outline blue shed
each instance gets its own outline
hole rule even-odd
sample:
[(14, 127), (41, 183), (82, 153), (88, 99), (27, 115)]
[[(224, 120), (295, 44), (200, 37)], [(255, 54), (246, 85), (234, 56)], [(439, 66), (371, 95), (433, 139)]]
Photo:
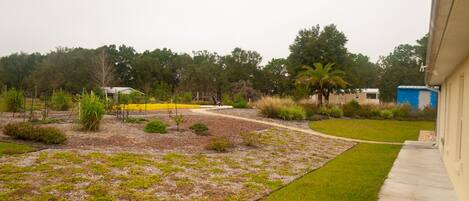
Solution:
[(437, 104), (437, 101), (438, 91), (435, 89), (424, 86), (398, 86), (397, 93), (397, 103), (399, 104), (403, 104), (407, 103), (411, 105), (413, 108), (417, 109), (423, 109), (424, 107), (429, 105), (430, 107), (435, 108)]

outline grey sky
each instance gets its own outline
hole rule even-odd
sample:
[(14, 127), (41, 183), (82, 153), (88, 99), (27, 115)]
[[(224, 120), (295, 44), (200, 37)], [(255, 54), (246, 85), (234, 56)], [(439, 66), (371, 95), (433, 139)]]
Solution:
[(0, 0), (0, 56), (21, 51), (46, 53), (58, 46), (94, 48), (105, 44), (124, 44), (132, 46), (138, 51), (167, 47), (177, 52), (190, 52), (194, 50), (208, 50), (224, 54), (228, 53), (235, 47), (258, 51), (263, 57), (264, 63), (272, 58), (285, 57), (289, 54), (288, 46), (292, 43), (299, 30), (318, 24), (322, 26), (332, 23), (336, 24), (340, 30), (344, 32), (349, 40), (347, 44), (349, 51), (369, 55), (374, 62), (380, 55), (387, 55), (397, 45), (403, 43), (412, 43), (428, 31), (431, 0), (290, 0), (286, 1), (264, 0), (146, 0)]

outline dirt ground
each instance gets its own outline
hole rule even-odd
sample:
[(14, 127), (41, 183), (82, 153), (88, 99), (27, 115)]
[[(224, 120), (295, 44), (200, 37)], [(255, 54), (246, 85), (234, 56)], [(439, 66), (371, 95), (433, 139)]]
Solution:
[[(250, 132), (263, 130), (271, 127), (266, 125), (238, 120), (211, 116), (200, 115), (189, 110), (180, 110), (178, 114), (182, 114), (184, 118), (184, 122), (178, 131), (166, 111), (155, 111), (144, 114), (134, 114), (129, 116), (143, 118), (149, 120), (158, 119), (163, 121), (169, 125), (168, 129), (168, 133), (164, 134), (155, 133), (151, 134), (143, 131), (146, 122), (138, 123), (126, 123), (122, 122), (114, 116), (106, 115), (102, 121), (100, 130), (96, 132), (87, 132), (80, 129), (79, 125), (73, 122), (73, 119), (67, 122), (54, 123), (42, 125), (56, 127), (64, 131), (67, 136), (67, 140), (64, 145), (54, 146), (50, 146), (51, 148), (68, 149), (87, 149), (132, 150), (136, 151), (141, 150), (162, 149), (188, 151), (203, 151), (211, 137), (218, 136), (225, 136), (236, 142), (240, 140), (239, 134), (243, 132)], [(203, 123), (207, 125), (209, 129), (209, 136), (202, 136), (194, 134), (189, 128), (193, 123)], [(20, 115), (15, 118), (8, 116), (8, 118), (0, 118), (5, 125), (7, 121), (22, 121), (23, 119)], [(54, 112), (53, 118), (67, 117), (67, 112)], [(10, 139), (6, 136), (0, 136), (4, 139)]]

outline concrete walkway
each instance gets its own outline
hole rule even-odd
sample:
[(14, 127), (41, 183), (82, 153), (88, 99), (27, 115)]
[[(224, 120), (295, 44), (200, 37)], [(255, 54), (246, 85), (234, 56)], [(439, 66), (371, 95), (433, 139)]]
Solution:
[(432, 142), (428, 142), (406, 141), (397, 158), (384, 184), (381, 188), (379, 196), (379, 201), (456, 201), (457, 197), (448, 176), (438, 150), (432, 146)]
[(219, 109), (221, 108), (211, 108), (209, 109), (192, 109), (191, 111), (201, 114), (217, 116), (235, 119), (253, 122), (264, 124), (276, 127), (283, 128), (296, 131), (310, 134), (320, 136), (325, 138), (338, 139), (342, 140), (355, 142), (360, 143), (386, 144), (393, 145), (401, 145), (404, 143), (384, 142), (376, 141), (362, 140), (342, 137), (334, 136), (322, 133), (309, 129), (303, 129), (295, 127), (280, 124), (272, 122), (254, 119), (242, 117), (231, 115), (223, 114), (212, 112), (209, 110)]

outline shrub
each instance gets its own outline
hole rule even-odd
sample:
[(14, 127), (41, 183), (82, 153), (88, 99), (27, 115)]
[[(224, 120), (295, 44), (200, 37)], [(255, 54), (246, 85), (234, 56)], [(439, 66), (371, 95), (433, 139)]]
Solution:
[(333, 106), (329, 109), (330, 113), (331, 118), (332, 117), (339, 118), (343, 116), (343, 112), (341, 108), (337, 106)]
[(320, 114), (323, 115), (331, 117), (339, 118), (343, 116), (343, 112), (341, 108), (337, 106), (328, 107), (324, 106), (322, 106), (319, 111)]
[(400, 104), (402, 105), (398, 105), (392, 110), (394, 118), (403, 118), (408, 117), (410, 113), (412, 110), (412, 108), (410, 104)]
[(23, 91), (14, 89), (10, 89), (2, 94), (2, 96), (3, 102), (2, 100), (3, 105), (3, 109), (8, 112), (20, 112), (22, 109), (24, 105), (24, 96)]
[(209, 130), (207, 126), (205, 124), (201, 123), (196, 123), (194, 124), (189, 127), (192, 131), (198, 135), (208, 135), (208, 130)]
[(232, 105), (235, 108), (246, 108), (247, 106), (247, 102), (241, 94), (237, 94), (234, 98)]
[(305, 110), (307, 118), (315, 115), (319, 113), (320, 106), (317, 103), (306, 100), (301, 100), (299, 103), (300, 106)]
[(295, 106), (291, 106), (283, 107), (279, 108), (277, 116), (285, 120), (302, 120), (306, 118), (306, 113), (304, 109), (302, 107), (294, 105)]
[(392, 110), (384, 109), (386, 110), (382, 110), (380, 113), (380, 116), (385, 119), (392, 119), (393, 117), (393, 112)]
[(243, 145), (251, 147), (256, 147), (260, 146), (261, 142), (260, 136), (256, 133), (250, 133), (244, 132), (239, 135), (241, 136), (243, 143)]
[(167, 132), (166, 127), (168, 126), (165, 123), (159, 120), (154, 120), (147, 123), (144, 129), (145, 132), (152, 133), (158, 133), (163, 134)]
[(56, 128), (52, 127), (41, 127), (35, 126), (30, 123), (8, 123), (3, 129), (3, 134), (7, 135), (17, 139), (34, 141), (38, 142), (42, 142), (46, 144), (60, 144), (66, 141), (66, 137), (64, 133), (60, 130)]
[(329, 108), (325, 106), (321, 106), (319, 110), (319, 114), (326, 116), (330, 116), (330, 112)]
[(211, 138), (207, 147), (209, 150), (213, 150), (217, 152), (225, 152), (230, 148), (234, 147), (234, 145), (228, 138), (224, 137), (213, 137), (215, 138)]
[(222, 101), (223, 105), (232, 105), (233, 103), (233, 102), (229, 95), (228, 94), (224, 94), (222, 97)]
[(54, 91), (52, 96), (51, 99), (51, 108), (54, 110), (61, 111), (65, 111), (69, 109), (71, 105), (71, 96), (69, 95), (65, 92), (61, 90), (57, 91)]
[[(377, 106), (369, 104), (363, 104), (365, 105), (360, 105), (360, 109), (357, 111), (357, 115), (361, 117), (366, 118), (378, 117), (380, 116), (380, 112), (378, 108), (377, 110)], [(344, 111), (344, 116), (345, 114), (345, 109)]]
[(92, 93), (89, 95), (85, 95), (81, 98), (80, 102), (79, 121), (85, 130), (88, 130), (95, 131), (99, 130), (100, 122), (103, 116), (105, 111), (104, 109), (104, 105), (97, 96), (96, 96)]
[(360, 104), (355, 100), (353, 100), (343, 105), (342, 108), (344, 116), (349, 117), (355, 117), (359, 114), (360, 110)]

